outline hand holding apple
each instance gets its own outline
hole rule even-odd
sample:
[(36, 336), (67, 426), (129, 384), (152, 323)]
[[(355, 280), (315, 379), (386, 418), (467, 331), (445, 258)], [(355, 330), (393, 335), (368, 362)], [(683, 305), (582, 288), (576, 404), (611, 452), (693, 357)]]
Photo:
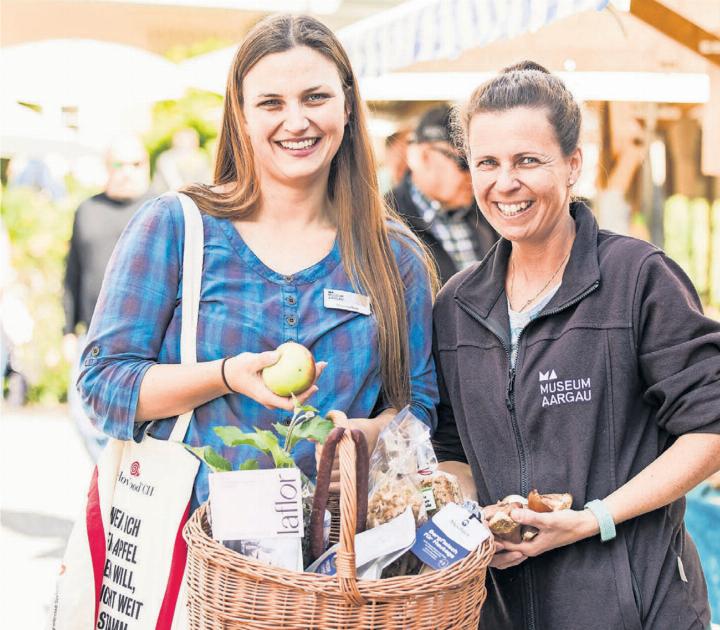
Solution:
[[(263, 370), (277, 364), (280, 358), (278, 351), (270, 351), (261, 353), (242, 353), (228, 359), (225, 365), (225, 376), (229, 385), (234, 391), (247, 396), (269, 409), (283, 409), (289, 411), (293, 411), (294, 405), (292, 398), (279, 395), (268, 389), (262, 377)], [(319, 389), (314, 384), (327, 364), (323, 361), (313, 364), (313, 377), (309, 385), (297, 399), (300, 404), (304, 402)]]
[(268, 389), (279, 396), (299, 395), (308, 390), (316, 379), (316, 368), (314, 359), (310, 351), (301, 344), (291, 341), (281, 344), (275, 351), (278, 357), (277, 361), (262, 370), (262, 377)]

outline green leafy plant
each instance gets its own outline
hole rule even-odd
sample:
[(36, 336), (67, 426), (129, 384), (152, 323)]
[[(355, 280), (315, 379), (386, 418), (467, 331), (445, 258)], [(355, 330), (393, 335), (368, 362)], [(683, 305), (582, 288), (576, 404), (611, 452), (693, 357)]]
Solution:
[[(274, 423), (275, 432), (257, 428), (252, 432), (244, 432), (234, 426), (215, 427), (214, 430), (226, 446), (234, 447), (244, 445), (251, 446), (272, 457), (276, 468), (294, 467), (295, 463), (290, 451), (302, 440), (308, 439), (322, 444), (334, 426), (332, 422), (318, 414), (318, 410), (308, 405), (299, 405), (293, 395), (295, 405), (293, 415), (288, 424)], [(232, 471), (232, 464), (218, 453), (210, 446), (193, 447), (187, 446), (189, 450), (202, 460), (215, 472)], [(252, 470), (260, 468), (257, 459), (248, 459), (239, 466), (237, 470)]]

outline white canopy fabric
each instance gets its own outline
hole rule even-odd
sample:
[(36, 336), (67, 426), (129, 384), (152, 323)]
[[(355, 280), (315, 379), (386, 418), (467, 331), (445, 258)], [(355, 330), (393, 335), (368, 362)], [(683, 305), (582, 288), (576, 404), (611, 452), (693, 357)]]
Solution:
[(582, 11), (604, 9), (610, 0), (412, 0), (341, 29), (338, 34), (349, 55), (356, 74), (361, 77), (374, 77), (424, 61), (453, 58), (465, 50), (485, 45), (496, 40), (513, 37), (525, 32), (536, 30), (547, 24)]
[(65, 106), (74, 106), (111, 100), (116, 105), (146, 103), (182, 96), (185, 88), (180, 71), (176, 65), (160, 56), (134, 47), (100, 41), (79, 39), (54, 39), (0, 48), (0, 66), (2, 70), (4, 98), (14, 101)]
[(185, 82), (187, 86), (221, 94), (225, 93), (227, 79), (238, 45), (234, 45), (188, 59), (178, 64)]
[(47, 117), (28, 108), (13, 102), (2, 100), (0, 104), (0, 156), (7, 157), (18, 154), (27, 155), (43, 155), (47, 153), (60, 153), (66, 156), (72, 156), (99, 153), (101, 149), (82, 138), (73, 130), (63, 126), (58, 122), (54, 122)]

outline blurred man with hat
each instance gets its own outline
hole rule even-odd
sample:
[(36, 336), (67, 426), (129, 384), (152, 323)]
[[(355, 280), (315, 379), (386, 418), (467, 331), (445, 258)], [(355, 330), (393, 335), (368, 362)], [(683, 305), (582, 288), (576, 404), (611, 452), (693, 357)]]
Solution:
[(409, 171), (397, 187), (387, 194), (386, 200), (428, 247), (435, 258), (443, 284), (455, 273), (483, 258), (498, 236), (481, 214), (474, 200), (469, 169), (466, 159), (456, 148), (452, 140), (451, 109), (447, 104), (431, 109), (423, 115), (411, 137), (407, 155)]

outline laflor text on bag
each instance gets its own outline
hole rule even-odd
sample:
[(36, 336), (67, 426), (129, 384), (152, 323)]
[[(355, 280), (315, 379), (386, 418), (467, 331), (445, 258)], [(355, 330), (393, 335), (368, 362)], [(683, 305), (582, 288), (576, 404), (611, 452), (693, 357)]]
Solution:
[(557, 376), (556, 370), (552, 369), (545, 372), (539, 370), (539, 385), (543, 408), (556, 405), (580, 402), (590, 402), (592, 398), (592, 389), (590, 377), (582, 378), (562, 379)]

